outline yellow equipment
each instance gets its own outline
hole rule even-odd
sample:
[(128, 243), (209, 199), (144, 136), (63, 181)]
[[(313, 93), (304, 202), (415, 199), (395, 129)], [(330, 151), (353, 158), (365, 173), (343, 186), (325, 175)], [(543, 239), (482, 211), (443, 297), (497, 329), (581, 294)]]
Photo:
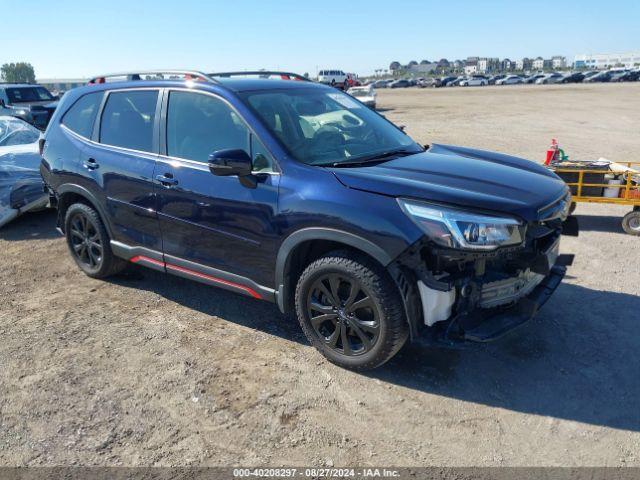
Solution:
[[(549, 165), (550, 169), (560, 176), (571, 189), (573, 203), (571, 207), (571, 212), (575, 211), (575, 203), (582, 202), (625, 205), (633, 206), (632, 211), (625, 215), (622, 221), (622, 226), (626, 233), (640, 236), (640, 162), (589, 162), (564, 161)], [(621, 183), (608, 183), (604, 182), (604, 175), (613, 175), (621, 178)], [(605, 189), (618, 189), (618, 196), (604, 196)], [(603, 179), (601, 183), (593, 183), (594, 177)]]

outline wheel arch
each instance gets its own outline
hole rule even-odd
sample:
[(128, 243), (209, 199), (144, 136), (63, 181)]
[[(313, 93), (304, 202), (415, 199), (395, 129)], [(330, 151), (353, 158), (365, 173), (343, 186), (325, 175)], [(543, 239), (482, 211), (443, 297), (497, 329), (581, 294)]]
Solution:
[(84, 203), (95, 209), (100, 216), (110, 237), (113, 238), (112, 229), (106, 212), (99, 201), (94, 194), (84, 187), (74, 184), (65, 184), (56, 189), (57, 197), (58, 223), (58, 227), (64, 231), (64, 219), (67, 210), (73, 203)]
[(376, 244), (356, 234), (335, 229), (312, 227), (299, 230), (288, 236), (282, 243), (278, 253), (276, 262), (275, 283), (277, 291), (277, 301), (279, 309), (284, 313), (290, 311), (293, 301), (292, 293), (295, 289), (295, 281), (306, 265), (327, 252), (342, 248), (353, 250), (367, 255), (385, 267), (391, 263), (392, 257)]

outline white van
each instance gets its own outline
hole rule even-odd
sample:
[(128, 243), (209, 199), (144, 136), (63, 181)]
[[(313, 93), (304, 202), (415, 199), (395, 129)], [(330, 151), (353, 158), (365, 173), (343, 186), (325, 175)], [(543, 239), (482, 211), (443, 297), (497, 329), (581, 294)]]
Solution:
[(320, 70), (318, 74), (318, 82), (326, 84), (336, 87), (344, 88), (343, 87), (347, 77), (346, 73), (341, 70)]

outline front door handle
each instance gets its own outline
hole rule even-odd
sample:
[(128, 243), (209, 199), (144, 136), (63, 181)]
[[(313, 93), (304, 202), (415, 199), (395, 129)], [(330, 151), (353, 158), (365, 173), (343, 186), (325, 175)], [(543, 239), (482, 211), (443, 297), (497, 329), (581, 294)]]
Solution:
[(97, 162), (94, 158), (88, 158), (84, 164), (84, 167), (88, 169), (89, 170), (94, 170), (98, 168), (99, 168), (99, 164)]
[(164, 186), (169, 187), (174, 186), (178, 184), (178, 180), (174, 179), (172, 174), (170, 173), (164, 173), (166, 174), (156, 176), (156, 180), (162, 184)]

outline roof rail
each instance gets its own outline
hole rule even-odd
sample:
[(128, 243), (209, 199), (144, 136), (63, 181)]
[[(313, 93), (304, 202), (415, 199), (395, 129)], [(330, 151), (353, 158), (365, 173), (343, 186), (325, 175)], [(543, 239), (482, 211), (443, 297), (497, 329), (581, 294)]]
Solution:
[(93, 77), (88, 81), (87, 85), (107, 83), (107, 79), (121, 77), (125, 77), (127, 81), (134, 81), (145, 80), (144, 76), (150, 76), (154, 77), (153, 80), (175, 80), (175, 78), (170, 78), (181, 76), (188, 80), (204, 81), (210, 83), (219, 83), (214, 79), (211, 76), (199, 71), (191, 70), (141, 70), (143, 71), (115, 73), (97, 76)]
[(257, 76), (263, 78), (268, 78), (272, 76), (279, 76), (283, 80), (310, 81), (310, 79), (299, 74), (291, 72), (281, 71), (272, 71), (263, 70), (259, 71), (242, 71), (220, 72), (206, 74), (210, 77), (216, 77), (225, 78), (243, 76)]

